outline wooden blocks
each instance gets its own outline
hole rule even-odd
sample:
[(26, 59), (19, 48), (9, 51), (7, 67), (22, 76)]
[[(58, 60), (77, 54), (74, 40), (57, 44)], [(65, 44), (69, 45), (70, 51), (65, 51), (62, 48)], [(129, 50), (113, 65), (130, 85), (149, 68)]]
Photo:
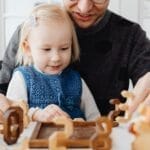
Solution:
[(122, 118), (121, 116), (116, 117), (116, 121), (120, 123), (124, 123), (128, 122), (131, 118), (131, 114), (129, 113), (128, 108), (130, 104), (134, 97), (133, 93), (128, 91), (122, 91), (121, 94), (125, 99), (126, 97), (126, 102), (124, 103), (120, 103), (118, 107), (119, 107), (120, 110), (125, 112), (125, 114)]
[[(114, 99), (110, 100), (110, 103), (114, 105), (115, 105), (115, 110), (111, 111), (108, 115), (108, 116), (113, 122), (113, 127), (118, 126), (120, 122), (121, 123), (126, 123), (131, 119), (131, 115), (128, 110), (128, 108), (131, 102), (134, 98), (134, 96), (132, 92), (126, 91), (122, 91), (121, 94), (125, 99), (126, 97), (126, 101), (125, 103), (121, 103), (119, 99)], [(120, 116), (121, 112), (124, 112), (124, 116)]]
[(81, 121), (74, 121), (68, 118), (60, 117), (62, 118), (58, 118), (53, 122), (47, 123), (43, 123), (35, 122), (36, 124), (32, 130), (31, 133), (30, 137), (28, 137), (29, 144), (29, 148), (48, 148), (54, 150), (60, 150), (58, 149), (64, 150), (68, 148), (92, 148), (93, 150), (100, 149), (105, 150), (109, 150), (111, 147), (111, 140), (109, 136), (111, 132), (112, 127), (112, 123), (111, 120), (106, 117), (101, 117), (96, 120), (91, 122)]
[(121, 111), (119, 107), (120, 102), (121, 103), (119, 99), (112, 99), (108, 102), (110, 102), (110, 104), (115, 105), (115, 110), (110, 111), (110, 114), (109, 112), (108, 117), (112, 120), (113, 124), (113, 127), (116, 127), (120, 124), (116, 121), (116, 117), (118, 117), (120, 115)]
[(17, 140), (20, 134), (23, 130), (23, 112), (21, 108), (19, 107), (12, 107), (10, 108), (5, 112), (4, 117), (3, 129), (3, 133), (4, 139), (7, 144), (12, 144), (16, 143)]
[(139, 111), (140, 115), (135, 122), (131, 125), (130, 130), (131, 133), (135, 135), (135, 139), (133, 143), (132, 144), (132, 149), (135, 150), (149, 150), (150, 146), (150, 105), (146, 105), (142, 103), (142, 105), (141, 103), (138, 109), (138, 113)]

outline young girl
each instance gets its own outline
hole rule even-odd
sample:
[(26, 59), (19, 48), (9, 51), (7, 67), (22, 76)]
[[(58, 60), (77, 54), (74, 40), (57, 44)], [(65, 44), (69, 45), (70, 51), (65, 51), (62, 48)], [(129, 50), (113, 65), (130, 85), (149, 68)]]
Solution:
[(79, 49), (75, 32), (71, 21), (69, 17), (65, 11), (61, 8), (55, 5), (42, 4), (35, 7), (28, 18), (24, 23), (22, 27), (21, 38), (20, 43), (20, 47), (18, 51), (17, 59), (19, 63), (25, 65), (15, 69), (14, 73), (9, 85), (7, 93), (7, 98), (17, 101), (18, 100), (24, 100), (28, 102), (29, 108), (29, 113), (30, 117), (34, 120), (43, 122), (50, 121), (55, 117), (60, 116), (65, 116), (73, 118), (83, 118), (87, 120), (92, 120), (97, 118), (100, 114), (95, 103), (93, 98), (88, 88), (85, 83), (80, 77), (80, 75), (69, 67), (70, 64), (79, 58)]

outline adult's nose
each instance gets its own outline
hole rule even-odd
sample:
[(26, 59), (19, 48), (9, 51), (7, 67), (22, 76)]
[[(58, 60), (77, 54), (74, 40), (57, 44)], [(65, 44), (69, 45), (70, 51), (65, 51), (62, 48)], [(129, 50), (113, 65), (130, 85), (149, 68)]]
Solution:
[(77, 5), (79, 10), (80, 10), (80, 13), (85, 14), (89, 12), (92, 8), (93, 7), (93, 3), (92, 0), (78, 0), (78, 1)]

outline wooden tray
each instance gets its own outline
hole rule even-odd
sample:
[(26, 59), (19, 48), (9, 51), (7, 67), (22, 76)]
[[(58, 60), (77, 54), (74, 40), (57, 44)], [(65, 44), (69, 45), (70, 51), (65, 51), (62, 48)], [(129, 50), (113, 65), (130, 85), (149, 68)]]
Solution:
[[(107, 146), (111, 147), (111, 141), (109, 137), (109, 135), (111, 132), (111, 126), (110, 128), (111, 121), (106, 118), (104, 119), (108, 121), (107, 123), (109, 124), (109, 128), (108, 128), (106, 123), (106, 128), (100, 127), (101, 128), (98, 127), (96, 122), (72, 121), (73, 129), (73, 131), (71, 135), (67, 139), (65, 135), (60, 138), (60, 136), (58, 136), (59, 140), (62, 139), (62, 141), (60, 141), (56, 142), (60, 144), (57, 145), (64, 145), (68, 148), (86, 148), (91, 147), (92, 144), (95, 144), (101, 147), (105, 147), (103, 146), (106, 145), (107, 142)], [(58, 124), (54, 123), (37, 123), (35, 127), (29, 140), (29, 147), (32, 148), (48, 148), (50, 144), (50, 142), (49, 137), (50, 137), (55, 133), (63, 132), (65, 127), (65, 125)], [(93, 140), (98, 141), (98, 144), (94, 142), (90, 142)], [(107, 122), (100, 121), (104, 123), (104, 124)]]

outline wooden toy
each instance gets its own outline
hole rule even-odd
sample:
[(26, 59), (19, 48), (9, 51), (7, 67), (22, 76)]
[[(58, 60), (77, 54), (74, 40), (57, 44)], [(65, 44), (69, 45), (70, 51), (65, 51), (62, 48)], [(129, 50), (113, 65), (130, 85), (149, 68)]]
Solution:
[(142, 103), (141, 103), (138, 109), (138, 111), (140, 114), (140, 115), (137, 120), (133, 123), (131, 124), (130, 131), (132, 133), (135, 135), (135, 139), (133, 143), (132, 144), (132, 149), (135, 150), (149, 150), (150, 148), (150, 105), (146, 105)]
[(17, 106), (21, 108), (22, 108), (23, 112), (23, 127), (26, 128), (27, 127), (29, 123), (28, 111), (29, 107), (28, 109), (28, 104), (23, 100), (19, 100), (21, 101), (16, 101), (12, 103), (11, 108), (13, 106)]
[(1, 112), (3, 113), (3, 119), (2, 117), (3, 122), (0, 125), (0, 133), (3, 134), (4, 140), (7, 144), (12, 144), (16, 143), (18, 138), (19, 138), (19, 136), (23, 130), (28, 125), (29, 121), (27, 113), (28, 111), (28, 107), (25, 101), (19, 101), (11, 103), (11, 105), (5, 112)]
[(16, 143), (17, 140), (20, 134), (23, 130), (23, 110), (19, 107), (15, 107), (15, 106), (10, 108), (5, 112), (4, 117), (3, 129), (3, 133), (4, 141), (8, 144), (12, 144)]
[[(91, 147), (91, 148), (96, 150), (98, 147), (103, 150), (107, 150), (110, 149), (111, 145), (111, 140), (109, 137), (112, 127), (112, 123), (110, 119), (103, 117), (98, 118), (96, 121), (86, 122), (88, 121), (75, 121), (68, 118), (57, 118), (54, 122), (46, 123), (34, 122), (35, 124), (31, 130), (30, 128), (30, 136), (28, 137), (29, 143), (29, 148), (48, 148), (54, 150), (64, 149), (71, 148), (86, 148)], [(21, 136), (23, 137), (24, 132)]]
[[(96, 121), (96, 131), (91, 137), (89, 141), (87, 141), (87, 146), (92, 148), (94, 150), (98, 148), (99, 146), (102, 149), (106, 149), (106, 150), (111, 148), (111, 141), (109, 137), (109, 135), (111, 131), (111, 124), (110, 120), (107, 119), (109, 118), (102, 118), (104, 117), (100, 118)], [(62, 118), (60, 119), (59, 119), (54, 123), (59, 124), (64, 124), (64, 121), (66, 121), (66, 123), (65, 130), (63, 131), (58, 131), (53, 134), (50, 137), (50, 148), (54, 150), (62, 150), (62, 149), (66, 150), (68, 141), (72, 141), (68, 138), (73, 134), (73, 125), (70, 120), (66, 119)], [(80, 145), (83, 145), (85, 141), (81, 139), (80, 141)], [(102, 123), (105, 123), (105, 128), (102, 128)], [(67, 121), (68, 120), (68, 123)], [(82, 143), (83, 141), (83, 144)]]
[(108, 119), (109, 117), (111, 119), (113, 123), (113, 127), (116, 127), (120, 124), (115, 120), (116, 118), (117, 117), (118, 117), (121, 112), (120, 108), (119, 107), (120, 102), (121, 103), (119, 99), (111, 99), (109, 102), (110, 104), (115, 105), (115, 110), (110, 111), (108, 115)]
[[(105, 117), (103, 117), (99, 118), (96, 122), (96, 130), (95, 134), (91, 137), (90, 142), (91, 146), (90, 146), (93, 150), (97, 150), (98, 148), (102, 150), (110, 150), (112, 146), (111, 140), (109, 136), (111, 132), (112, 126), (112, 122)], [(105, 124), (105, 125), (101, 127), (101, 126), (104, 122)]]
[(115, 118), (116, 121), (120, 123), (125, 123), (127, 122), (131, 119), (131, 115), (128, 110), (128, 107), (133, 99), (134, 99), (134, 96), (132, 92), (127, 91), (123, 91), (122, 90), (121, 95), (126, 98), (126, 102), (124, 103), (120, 103), (118, 106), (121, 111), (124, 111), (125, 115), (124, 113), (124, 116), (119, 116)]

